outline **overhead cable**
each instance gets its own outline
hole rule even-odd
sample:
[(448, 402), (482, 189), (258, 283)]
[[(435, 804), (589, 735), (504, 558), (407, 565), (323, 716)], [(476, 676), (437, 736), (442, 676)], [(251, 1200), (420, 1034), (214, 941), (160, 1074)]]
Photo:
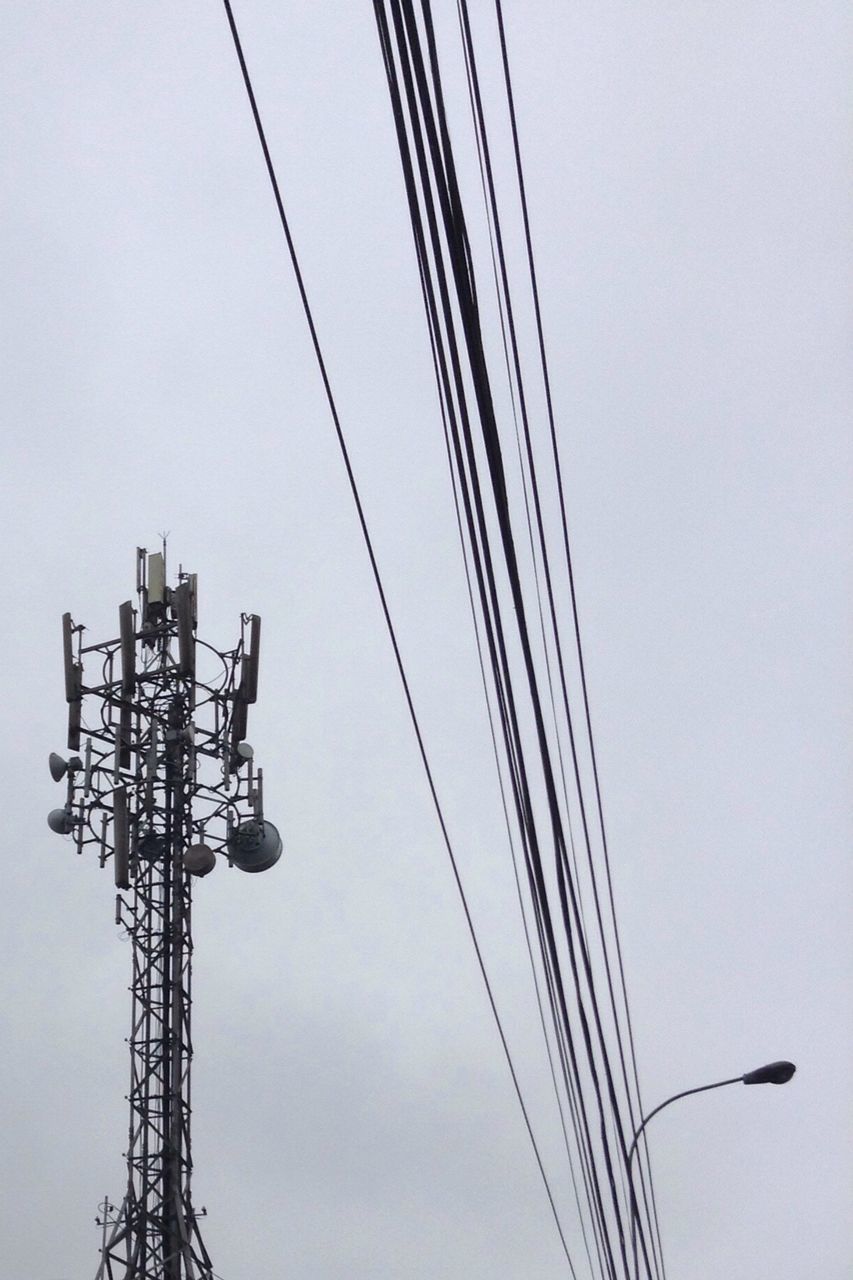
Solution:
[(225, 10), (290, 258), (310, 336), (369, 561), (423, 767), (481, 975), (515, 1091), (562, 1246), (573, 1276), (574, 1270), (552, 1190), (546, 1173), (488, 975), (438, 794), (404, 664), (343, 430), (282, 198), (230, 0), (223, 0)]

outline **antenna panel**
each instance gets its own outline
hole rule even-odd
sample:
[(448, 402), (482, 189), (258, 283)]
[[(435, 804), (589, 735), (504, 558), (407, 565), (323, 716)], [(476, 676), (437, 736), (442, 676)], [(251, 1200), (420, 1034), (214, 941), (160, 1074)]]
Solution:
[(67, 747), (71, 752), (80, 750), (81, 734), (81, 717), (82, 705), (81, 700), (68, 703), (68, 720)]
[(256, 615), (252, 615), (250, 621), (250, 628), (248, 649), (243, 659), (241, 675), (241, 696), (247, 703), (252, 704), (257, 701), (259, 662), (259, 646), (260, 640), (261, 618)]
[(147, 586), (149, 604), (164, 604), (166, 597), (165, 562), (163, 553), (151, 553), (148, 557)]
[(237, 744), (245, 739), (247, 731), (247, 716), (248, 710), (246, 702), (238, 697), (234, 703), (232, 715), (230, 742), (232, 753), (236, 751)]
[(74, 660), (73, 647), (73, 626), (70, 613), (66, 612), (62, 617), (64, 671), (66, 700), (70, 703), (80, 699), (82, 695), (82, 666)]
[(134, 617), (132, 602), (129, 600), (122, 603), (119, 608), (120, 641), (122, 681), (122, 692), (132, 694), (135, 686), (136, 660)]
[(117, 766), (122, 769), (129, 769), (131, 765), (132, 710), (131, 704), (123, 702), (120, 709), (120, 715), (118, 737)]
[(190, 581), (185, 580), (173, 591), (172, 602), (177, 623), (179, 654), (179, 669), (182, 675), (191, 676), (195, 674), (195, 638), (193, 632), (193, 604)]
[(113, 794), (114, 842), (114, 875), (116, 887), (120, 889), (130, 888), (129, 871), (129, 819), (127, 793), (126, 787), (116, 788)]

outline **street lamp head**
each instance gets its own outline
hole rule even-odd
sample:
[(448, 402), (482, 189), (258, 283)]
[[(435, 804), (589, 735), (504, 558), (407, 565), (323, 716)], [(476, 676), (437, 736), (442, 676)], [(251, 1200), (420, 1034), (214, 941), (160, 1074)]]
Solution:
[(786, 1061), (777, 1061), (747, 1073), (743, 1075), (742, 1080), (743, 1084), (759, 1084), (766, 1083), (783, 1084), (789, 1081), (797, 1069), (793, 1063)]

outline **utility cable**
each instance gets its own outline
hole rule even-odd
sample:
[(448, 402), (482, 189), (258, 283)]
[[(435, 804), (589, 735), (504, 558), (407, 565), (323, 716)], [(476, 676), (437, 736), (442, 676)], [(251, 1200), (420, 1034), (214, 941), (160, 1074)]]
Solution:
[(369, 561), (423, 767), (481, 975), (513, 1084), (564, 1252), (573, 1275), (574, 1270), (553, 1195), (534, 1133), (488, 975), (437, 791), (379, 569), (378, 563), (337, 408), (278, 183), (230, 0), (223, 0), (225, 10), (290, 258), (310, 336)]
[[(505, 351), (508, 332), (512, 350), (514, 375), (525, 438), (527, 463), (533, 498), (554, 643), (575, 771), (581, 815), (605, 969), (632, 1129), (635, 1121), (617, 1008), (582, 790), (578, 770), (577, 751), (570, 712), (563, 655), (555, 609), (554, 596), (531, 441), (526, 397), (519, 352), (488, 141), (468, 9), (467, 0), (456, 0), (480, 167), (493, 260), (496, 254), (500, 270), (498, 301)], [(636, 1063), (630, 1031), (630, 1021), (609, 872), (609, 863), (585, 677), (565, 513), (565, 503), (557, 453), (552, 401), (545, 357), (541, 315), (521, 165), (519, 144), (508, 74), (508, 61), (504, 65), (523, 214), (528, 262), (531, 277), (552, 444), (573, 608), (576, 640), (590, 752), (610, 894), (611, 917), (620, 963), (622, 993), (629, 1025), (630, 1052), (636, 1084)], [(543, 634), (547, 681), (551, 686), (551, 670)], [(525, 499), (527, 504), (527, 476), (522, 465)], [(562, 774), (562, 754), (558, 729), (557, 746)], [(538, 595), (539, 591), (535, 551), (532, 547)], [(501, 55), (506, 58), (505, 39)], [(643, 1199), (647, 1191), (643, 1182)]]
[[(449, 353), (453, 368), (453, 376), (464, 435), (464, 449), (457, 434), (453, 443), (461, 475), (469, 468), (472, 490), (471, 497), (476, 507), (477, 517), (473, 524), (470, 504), (466, 510), (472, 541), (475, 546), (478, 538), (477, 525), (482, 539), (483, 562), (489, 587), (486, 593), (481, 569), (478, 564), (478, 578), (484, 611), (497, 627), (496, 640), (499, 649), (501, 665), (508, 676), (507, 659), (504, 642), (501, 637), (500, 616), (483, 510), (472, 436), (466, 408), (459, 355), (452, 337), (452, 312), (438, 248), (435, 252), (442, 306), (448, 329)], [(565, 997), (563, 993), (550, 918), (546, 910), (542, 916), (548, 939), (552, 971), (557, 984), (556, 993), (559, 998), (564, 1025), (568, 1026)], [(460, 245), (457, 240), (453, 253), (457, 284), (472, 285), (470, 273), (470, 257), (465, 243)], [(522, 775), (522, 790), (517, 794), (516, 803), (519, 808), (519, 821), (531, 831), (532, 813), (529, 785)], [(430, 151), (434, 158), (434, 169), (437, 174), (448, 175), (452, 161), (449, 155), (436, 157), (436, 136), (434, 127), (429, 131)], [(544, 892), (539, 853), (528, 865), (528, 873), (538, 878), (536, 892), (541, 902)], [(445, 186), (443, 191), (438, 183), (445, 223), (450, 218), (452, 227), (454, 212), (450, 207), (451, 198)], [(415, 131), (414, 138), (417, 147), (424, 188), (428, 189), (429, 175), (425, 171), (425, 160), (419, 133)], [(402, 58), (405, 33), (399, 8), (394, 6), (394, 21)], [(414, 128), (417, 122), (416, 110), (412, 109), (413, 87), (408, 65), (404, 61), (403, 65)], [(434, 244), (438, 234), (431, 202), (425, 206)], [(469, 348), (473, 340), (475, 364), (482, 358), (482, 351), (476, 347), (477, 339), (469, 327), (466, 338)], [(482, 413), (484, 403), (488, 406), (488, 391), (481, 380), (476, 387)], [(513, 733), (519, 744), (517, 719), (510, 702), (509, 710), (514, 726)], [(460, 307), (470, 306), (471, 300), (463, 291)], [(449, 403), (452, 396), (444, 375), (444, 394)], [(406, 174), (407, 189), (411, 191), (412, 181), (410, 169)], [(413, 206), (413, 225), (417, 234), (417, 209)], [(510, 683), (504, 683), (508, 698), (512, 699)], [(498, 661), (492, 638), (492, 663)], [(400, 107), (395, 104), (395, 116), (399, 121)], [(419, 83), (423, 86), (423, 69), (421, 63)], [(431, 323), (434, 329), (437, 325), (433, 316)], [(422, 278), (427, 273), (422, 266)], [(516, 749), (516, 759), (522, 758)], [(512, 754), (514, 749), (510, 744), (508, 748)], [(576, 1072), (578, 1064), (572, 1063)]]
[[(508, 502), (506, 481), (482, 341), (475, 284), (441, 92), (429, 4), (420, 5), (428, 46), (429, 73), (420, 48), (418, 28), (412, 3), (391, 4), (400, 43), (405, 32), (416, 83), (417, 103), (409, 105), (413, 125), (420, 107), (438, 193), (464, 335), (488, 466), (488, 472), (518, 629), (555, 842), (560, 909), (568, 945), (573, 981), (578, 994), (578, 1013), (592, 1081), (599, 1107), (602, 1147), (615, 1217), (619, 1230), (619, 1248), (625, 1262), (625, 1236), (609, 1144), (608, 1131), (592, 1040), (593, 1026), (601, 1049), (601, 1064), (611, 1107), (618, 1114), (618, 1107), (589, 960), (581, 939), (577, 952), (573, 926), (579, 925), (575, 884), (563, 874), (562, 861), (565, 856), (556, 791), (529, 638)], [(588, 1019), (580, 989), (582, 975), (588, 987), (593, 1024)], [(473, 457), (467, 413), (461, 417), (469, 459)], [(434, 98), (430, 97), (429, 78), (432, 82)], [(438, 268), (440, 248), (434, 251)]]
[[(634, 1084), (637, 1096), (638, 1112), (643, 1113), (633, 1031), (615, 902), (599, 775), (593, 735), (589, 697), (578, 612), (578, 606), (566, 515), (566, 507), (555, 423), (555, 419), (527, 197), (502, 4), (502, 0), (494, 0), (517, 180), (523, 221), (525, 246), (533, 300), (538, 345), (561, 516), (563, 541), (569, 584), (583, 702), (603, 851), (610, 910), (615, 940), (618, 970), (625, 1013)], [(661, 1272), (665, 1279), (665, 1269), (657, 1208), (650, 1166), (648, 1177), (657, 1248)], [(643, 1179), (643, 1197), (647, 1193)]]
[[(429, 75), (420, 46), (420, 32), (412, 3), (391, 1), (391, 11), (416, 152), (432, 254), (425, 246), (399, 100), (395, 101), (393, 55), (383, 7), (375, 3), (391, 93), (434, 354), (441, 351), (436, 370), (453, 435), (452, 454), (459, 476), (498, 696), (521, 828), (529, 833), (525, 846), (533, 900), (548, 943), (543, 955), (573, 1056), (568, 1016), (535, 830), (532, 802), (509, 672), (481, 488), (455, 328), (460, 323), (475, 397), (490, 486), (521, 643), (555, 843), (557, 884), (583, 1039), (601, 1121), (601, 1140), (619, 1233), (619, 1247), (626, 1267), (625, 1236), (609, 1150), (610, 1144), (590, 1026), (585, 1008), (581, 977), (588, 997), (623, 1168), (626, 1143), (587, 948), (584, 941), (577, 894), (568, 862), (537, 681), (524, 614), (524, 602), (507, 498), (507, 488), (482, 341), (473, 267), (443, 107), (429, 3), (421, 2), (422, 22), (428, 45)], [(428, 295), (434, 270), (441, 303), (439, 310)], [(604, 957), (607, 964), (607, 943), (596, 892), (596, 905)], [(446, 251), (455, 295), (452, 302), (442, 259)], [(609, 983), (617, 1036), (621, 1033), (612, 987)], [(438, 238), (436, 198), (445, 239)], [(581, 779), (576, 764), (575, 780), (582, 803)], [(578, 1066), (572, 1055), (572, 1074), (579, 1083)], [(632, 1099), (625, 1079), (629, 1113)], [(594, 890), (595, 872), (588, 845)]]

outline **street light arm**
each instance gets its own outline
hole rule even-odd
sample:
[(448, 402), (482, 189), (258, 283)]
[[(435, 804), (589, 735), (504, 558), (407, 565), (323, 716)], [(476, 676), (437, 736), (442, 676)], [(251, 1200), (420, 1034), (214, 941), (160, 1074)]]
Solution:
[[(796, 1071), (795, 1065), (787, 1061), (777, 1061), (740, 1076), (685, 1090), (670, 1097), (656, 1107), (643, 1118), (633, 1137), (627, 1156), (627, 1170), (632, 1214), (631, 1225), (632, 1248), (636, 1280), (639, 1280), (639, 1260), (637, 1254), (637, 1226), (640, 1214), (633, 1178), (632, 1161), (640, 1138), (650, 1120), (663, 1109), (678, 1100), (687, 1096), (737, 1083), (750, 1084), (770, 1083), (777, 1084), (787, 1083)], [(646, 1267), (650, 1266), (644, 1235), (640, 1235)]]
[[(635, 1133), (628, 1152), (627, 1165), (632, 1212), (631, 1233), (636, 1280), (639, 1280), (639, 1261), (637, 1255), (637, 1225), (639, 1210), (633, 1179), (632, 1162), (639, 1139), (649, 1121), (663, 1109), (672, 1103), (689, 1095), (741, 1082), (744, 1078), (740, 1076), (710, 1084), (692, 1088), (673, 1095), (657, 1106), (643, 1118)], [(640, 1236), (647, 1268), (649, 1263), (644, 1236)]]
[(642, 1121), (635, 1133), (629, 1150), (627, 1163), (630, 1178), (631, 1164), (639, 1139), (650, 1120), (663, 1109), (675, 1101), (687, 1096), (736, 1083), (742, 1083), (742, 1076), (732, 1078), (685, 1090), (670, 1097), (653, 1109)]

